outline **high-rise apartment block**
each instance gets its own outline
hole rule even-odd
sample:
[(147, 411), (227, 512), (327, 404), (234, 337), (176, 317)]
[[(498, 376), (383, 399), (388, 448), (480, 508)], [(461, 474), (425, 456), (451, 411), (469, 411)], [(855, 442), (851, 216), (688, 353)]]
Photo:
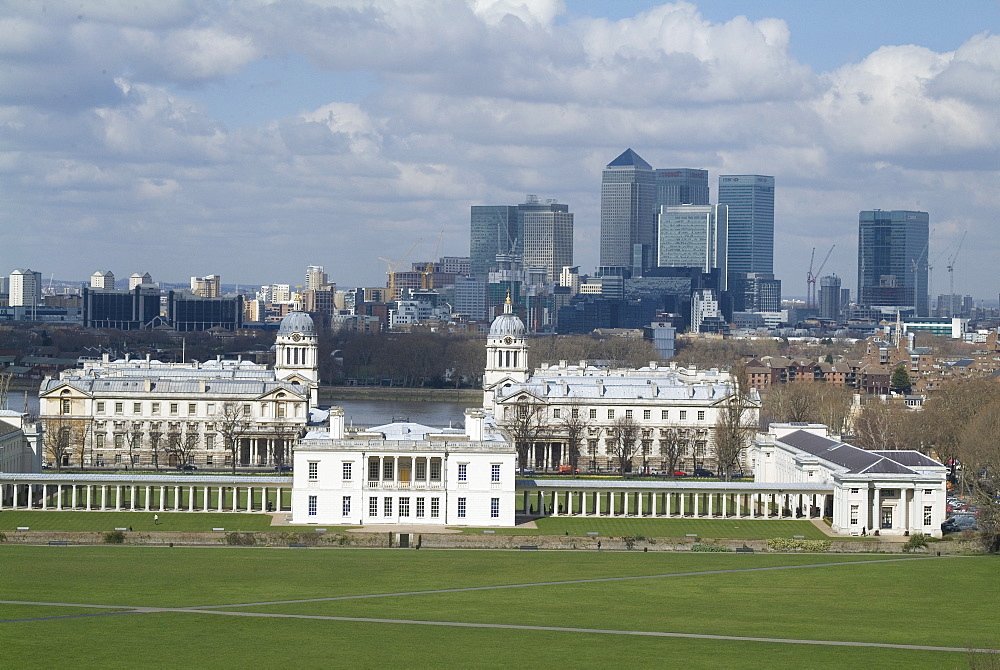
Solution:
[(729, 237), (728, 242), (728, 271), (735, 272), (773, 274), (774, 228), (774, 198), (775, 180), (773, 176), (753, 175), (720, 175), (719, 180), (718, 202), (728, 206)]
[(41, 273), (27, 269), (14, 269), (9, 276), (9, 306), (27, 306), (36, 307), (41, 304), (41, 290), (42, 284)]
[(720, 271), (720, 290), (726, 290), (728, 221), (728, 208), (724, 205), (707, 205), (694, 205), (663, 206), (659, 214), (657, 267), (697, 267), (707, 274), (717, 267)]
[(655, 222), (654, 203), (656, 199), (656, 179), (653, 167), (631, 149), (628, 149), (606, 166), (602, 174), (600, 266), (607, 271), (637, 276), (655, 264)]
[(205, 298), (213, 298), (220, 297), (221, 293), (221, 279), (219, 275), (209, 275), (204, 277), (191, 277), (190, 284), (191, 292), (198, 296)]
[(911, 309), (919, 316), (928, 316), (928, 266), (929, 216), (927, 212), (900, 210), (872, 210), (860, 212), (858, 246), (858, 289), (857, 300), (859, 304), (888, 312)]
[(129, 278), (129, 289), (130, 291), (141, 285), (148, 285), (153, 283), (151, 276), (148, 272), (143, 274), (133, 273)]
[(99, 270), (93, 273), (90, 280), (90, 287), (95, 288), (111, 290), (115, 290), (115, 279), (114, 275), (110, 270), (104, 271)]
[(662, 206), (675, 206), (687, 204), (694, 205), (708, 205), (710, 201), (708, 171), (703, 169), (677, 168), (655, 169), (656, 198), (654, 205), (654, 211), (659, 212)]
[(306, 284), (305, 288), (309, 290), (321, 290), (330, 285), (327, 274), (322, 266), (308, 266), (306, 272)]
[(819, 312), (820, 318), (834, 320), (839, 318), (843, 306), (841, 302), (842, 293), (841, 284), (841, 280), (836, 274), (820, 277), (818, 294)]

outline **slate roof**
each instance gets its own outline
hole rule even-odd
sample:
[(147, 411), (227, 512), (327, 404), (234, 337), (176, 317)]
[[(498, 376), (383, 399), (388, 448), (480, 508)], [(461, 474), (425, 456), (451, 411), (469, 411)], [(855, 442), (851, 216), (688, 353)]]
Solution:
[(901, 474), (914, 475), (919, 474), (907, 466), (927, 466), (940, 464), (916, 452), (906, 451), (869, 451), (803, 430), (798, 430), (784, 436), (780, 441), (795, 448), (845, 468), (850, 474)]
[(540, 398), (569, 398), (619, 400), (647, 399), (703, 401), (711, 402), (724, 400), (730, 393), (730, 385), (725, 383), (707, 384), (683, 384), (667, 377), (645, 378), (641, 377), (549, 376), (536, 374), (526, 383), (514, 385), (504, 393), (503, 399), (525, 391)]
[(607, 167), (635, 167), (652, 170), (652, 166), (630, 148), (629, 148), (607, 165)]

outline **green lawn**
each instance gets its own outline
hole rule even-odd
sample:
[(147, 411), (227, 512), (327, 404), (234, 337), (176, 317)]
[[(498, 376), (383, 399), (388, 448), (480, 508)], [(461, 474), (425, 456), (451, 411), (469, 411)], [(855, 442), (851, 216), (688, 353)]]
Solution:
[[(696, 534), (701, 538), (747, 539), (791, 538), (797, 534), (809, 539), (831, 539), (809, 521), (795, 520), (677, 519), (607, 518), (545, 517), (536, 520), (537, 530), (520, 528), (502, 528), (492, 529), (498, 534), (553, 535), (587, 536), (592, 532), (597, 532), (599, 537), (612, 537), (633, 536), (683, 538), (689, 534)], [(483, 528), (471, 529), (462, 529), (464, 533), (482, 534)]]
[[(230, 531), (262, 531), (271, 529), (271, 516), (264, 514), (178, 512), (174, 513), (164, 512), (38, 511), (0, 510), (0, 530), (10, 531), (20, 527), (28, 527), (32, 530), (77, 531), (105, 531), (131, 527), (133, 531), (210, 531), (214, 528), (220, 527)], [(159, 522), (154, 525), (154, 515), (159, 515)]]
[[(476, 623), (821, 640), (861, 641), (959, 647), (1000, 647), (1000, 625), (994, 613), (1000, 594), (997, 557), (918, 558), (887, 561), (885, 556), (573, 552), (461, 551), (346, 549), (159, 548), (127, 546), (31, 547), (0, 544), (0, 600), (162, 607), (227, 606), (222, 611)], [(102, 615), (100, 611), (0, 603), (0, 639), (5, 667), (81, 666), (264, 667), (293, 664), (300, 667), (678, 667), (836, 668), (876, 664), (883, 667), (968, 668), (967, 653), (603, 634), (598, 632), (476, 628), (376, 622), (236, 616), (185, 611)], [(510, 588), (402, 595), (410, 591), (527, 584)], [(401, 595), (279, 604), (283, 601), (370, 594)], [(644, 576), (651, 578), (560, 584), (569, 580)], [(22, 622), (9, 619), (62, 615), (67, 618)]]

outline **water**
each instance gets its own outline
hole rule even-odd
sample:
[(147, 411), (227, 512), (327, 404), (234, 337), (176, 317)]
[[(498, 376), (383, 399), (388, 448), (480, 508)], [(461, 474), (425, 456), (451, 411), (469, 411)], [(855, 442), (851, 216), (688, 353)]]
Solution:
[(346, 426), (370, 427), (389, 423), (394, 420), (414, 422), (438, 428), (463, 425), (465, 420), (464, 413), (466, 408), (480, 406), (481, 403), (467, 402), (409, 401), (383, 400), (341, 400), (328, 403), (344, 408)]
[[(25, 412), (25, 391), (21, 390), (10, 390), (7, 397), (6, 407), (0, 407), (0, 409), (7, 409), (19, 412)], [(37, 416), (39, 412), (39, 402), (37, 389), (27, 392), (27, 401), (28, 413)]]

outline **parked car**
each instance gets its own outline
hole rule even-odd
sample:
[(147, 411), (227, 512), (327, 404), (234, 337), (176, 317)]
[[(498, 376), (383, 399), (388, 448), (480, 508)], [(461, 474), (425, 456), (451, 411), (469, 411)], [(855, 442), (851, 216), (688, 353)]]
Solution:
[(196, 465), (189, 463), (177, 465), (177, 469), (183, 471), (193, 471), (198, 469)]
[(713, 472), (709, 470), (702, 468), (696, 468), (693, 472), (694, 476), (699, 477), (713, 477), (715, 476)]
[[(569, 465), (565, 464), (558, 467), (558, 472), (561, 474), (573, 474), (573, 468)], [(575, 468), (575, 474), (579, 474), (580, 472), (579, 468)]]
[(684, 477), (688, 476), (688, 472), (678, 470), (673, 472), (673, 476), (676, 477)]
[(536, 471), (532, 468), (524, 468), (520, 470), (520, 474), (526, 475), (534, 475)]
[(977, 518), (974, 514), (957, 514), (950, 517), (943, 522), (941, 528), (944, 533), (959, 532), (969, 530), (978, 530)]
[(292, 470), (292, 466), (286, 465), (278, 465), (280, 466), (275, 466), (275, 470), (278, 472), (291, 472)]

